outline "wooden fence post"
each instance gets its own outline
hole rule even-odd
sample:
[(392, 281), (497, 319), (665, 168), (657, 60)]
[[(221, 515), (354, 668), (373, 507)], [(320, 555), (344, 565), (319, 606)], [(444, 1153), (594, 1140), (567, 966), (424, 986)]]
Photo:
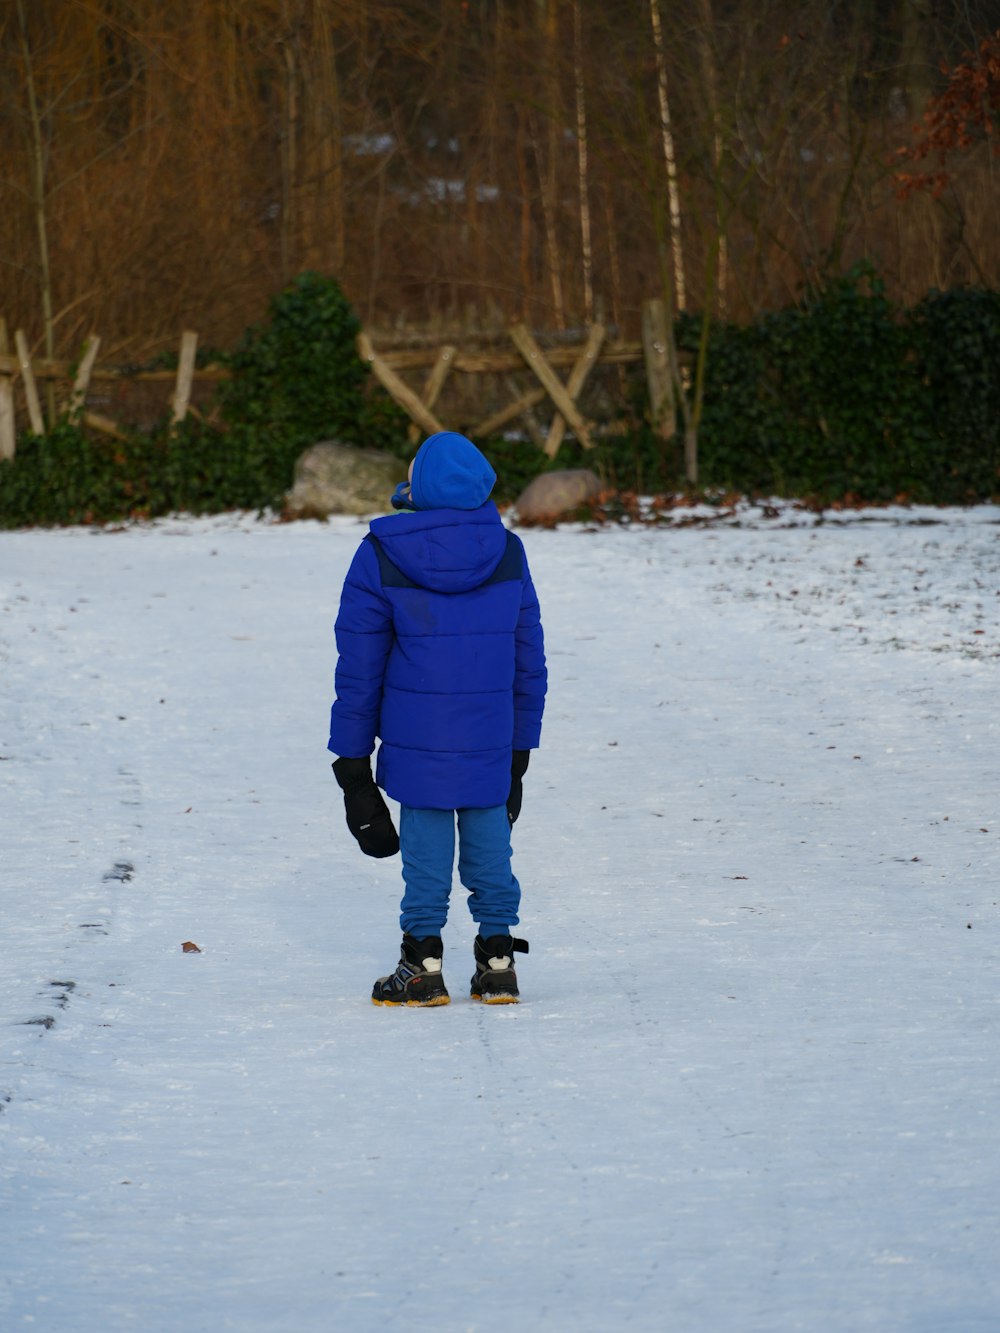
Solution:
[[(12, 376), (4, 370), (0, 375), (0, 459), (14, 460), (16, 449), (16, 432)], [(5, 319), (0, 318), (0, 355), (7, 356), (10, 352), (8, 329)]]
[(46, 434), (41, 409), (26, 336), (20, 328), (15, 334), (15, 342), (20, 371), (23, 378), (30, 424), (33, 433), (39, 436)]
[(369, 365), (378, 379), (397, 403), (404, 408), (412, 420), (430, 435), (445, 429), (419, 397), (376, 353), (368, 335), (363, 331), (357, 335), (357, 346), (360, 358)]
[[(535, 403), (529, 401), (530, 396), (520, 398), (521, 408), (519, 415), (524, 428), (532, 442), (539, 451), (544, 451), (545, 443), (545, 438), (534, 411)], [(515, 395), (519, 393), (519, 387), (511, 375), (504, 377), (504, 382), (509, 392)], [(548, 395), (542, 388), (539, 392), (538, 403), (544, 402)]]
[(577, 410), (566, 388), (552, 369), (538, 345), (525, 325), (521, 324), (510, 327), (509, 335), (529, 367), (535, 374), (567, 422), (572, 428), (582, 446), (588, 449), (595, 447), (587, 423)]
[(78, 415), (83, 410), (93, 368), (101, 342), (100, 336), (92, 335), (88, 341), (84, 355), (80, 362), (68, 404), (68, 412), (71, 417)]
[[(596, 323), (591, 328), (586, 342), (580, 356), (573, 367), (566, 383), (567, 392), (574, 403), (578, 398), (584, 383), (596, 359), (605, 336), (606, 330), (602, 324)], [(545, 442), (544, 451), (549, 458), (554, 458), (558, 452), (565, 432), (565, 418), (559, 413), (552, 423)]]
[(520, 396), (513, 402), (471, 428), (469, 433), (472, 439), (487, 437), (515, 418), (529, 411), (547, 397), (546, 391), (540, 387)]
[[(422, 397), (423, 404), (429, 410), (433, 408), (439, 396), (454, 361), (456, 349), (453, 345), (446, 345), (440, 349), (434, 365), (428, 377)], [(419, 428), (415, 422), (410, 428), (409, 437), (414, 444), (419, 437)]]
[(650, 299), (642, 303), (642, 336), (652, 423), (654, 428), (665, 441), (672, 439), (676, 431), (674, 386), (670, 368), (666, 308), (663, 299)]
[(115, 422), (101, 414), (88, 411), (83, 414), (83, 421), (92, 428), (115, 439), (124, 441), (129, 437)]
[(172, 400), (171, 424), (176, 425), (184, 420), (189, 410), (198, 339), (198, 333), (186, 329), (182, 334), (175, 389)]

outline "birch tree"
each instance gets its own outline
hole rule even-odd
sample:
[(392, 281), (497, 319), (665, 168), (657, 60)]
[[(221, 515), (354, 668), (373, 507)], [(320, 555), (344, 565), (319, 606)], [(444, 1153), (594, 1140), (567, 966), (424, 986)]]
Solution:
[(659, 0), (649, 0), (657, 74), (657, 86), (660, 126), (665, 167), (669, 209), (669, 231), (673, 262), (674, 301), (677, 311), (686, 310), (686, 286), (681, 225), (680, 195), (673, 130), (671, 121), (666, 54), (659, 4)]
[(563, 296), (558, 228), (559, 199), (558, 188), (558, 170), (561, 112), (561, 102), (559, 82), (558, 0), (536, 0), (546, 77), (545, 133), (543, 137), (536, 121), (534, 139), (535, 155), (539, 173), (540, 199), (544, 222), (546, 256), (551, 290), (552, 314), (556, 328), (565, 328), (565, 305)]
[(23, 65), (25, 94), (27, 99), (31, 192), (37, 237), (40, 299), (42, 307), (44, 344), (48, 358), (54, 357), (53, 303), (49, 245), (47, 166), (48, 152), (35, 78), (34, 59), (23, 0), (15, 0)]
[(574, 0), (573, 9), (574, 41), (574, 81), (576, 108), (576, 134), (578, 165), (578, 182), (584, 319), (589, 326), (594, 319), (593, 268), (588, 173), (588, 146), (582, 32), (579, 0)]

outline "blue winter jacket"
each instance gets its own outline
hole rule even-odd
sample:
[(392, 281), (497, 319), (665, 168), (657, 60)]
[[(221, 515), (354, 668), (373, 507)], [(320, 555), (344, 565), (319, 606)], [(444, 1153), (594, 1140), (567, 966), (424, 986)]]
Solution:
[(521, 539), (505, 530), (496, 507), (489, 499), (473, 508), (422, 506), (441, 498), (477, 499), (493, 485), (492, 469), (473, 486), (462, 472), (472, 455), (446, 446), (456, 439), (486, 462), (465, 438), (441, 435), (427, 441), (415, 459), (411, 494), (418, 510), (374, 520), (348, 571), (336, 624), (338, 658), (329, 747), (337, 756), (367, 757), (380, 737), (375, 780), (396, 801), (414, 807), (448, 809), (497, 806), (506, 801), (511, 783), (511, 750), (536, 748), (539, 742), (546, 687), (546, 671), (539, 608)]

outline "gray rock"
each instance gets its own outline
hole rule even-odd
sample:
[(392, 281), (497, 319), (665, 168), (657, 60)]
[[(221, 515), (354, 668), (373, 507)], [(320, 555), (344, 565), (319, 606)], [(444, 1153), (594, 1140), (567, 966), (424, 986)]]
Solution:
[(523, 523), (546, 523), (553, 522), (593, 500), (605, 489), (599, 477), (588, 468), (546, 472), (532, 480), (518, 498), (514, 506), (519, 521)]
[(377, 450), (356, 448), (330, 441), (318, 443), (304, 452), (296, 464), (293, 487), (286, 496), (283, 511), (286, 518), (325, 518), (332, 514), (366, 515), (390, 510), (390, 498), (398, 483), (406, 479), (407, 463), (393, 456)]

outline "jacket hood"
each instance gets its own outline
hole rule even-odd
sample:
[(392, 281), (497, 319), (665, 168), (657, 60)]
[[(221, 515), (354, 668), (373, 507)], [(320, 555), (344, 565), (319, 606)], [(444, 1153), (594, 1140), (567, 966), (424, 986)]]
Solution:
[(436, 592), (452, 593), (469, 591), (485, 583), (496, 569), (506, 550), (507, 531), (493, 502), (487, 501), (476, 509), (440, 508), (426, 512), (405, 512), (372, 520), (370, 530), (391, 562), (415, 585)]
[(446, 508), (469, 510), (478, 509), (488, 498), (496, 481), (496, 474), (486, 458), (474, 444), (461, 434), (446, 431), (430, 435), (420, 447), (413, 461), (410, 500), (418, 511)]

